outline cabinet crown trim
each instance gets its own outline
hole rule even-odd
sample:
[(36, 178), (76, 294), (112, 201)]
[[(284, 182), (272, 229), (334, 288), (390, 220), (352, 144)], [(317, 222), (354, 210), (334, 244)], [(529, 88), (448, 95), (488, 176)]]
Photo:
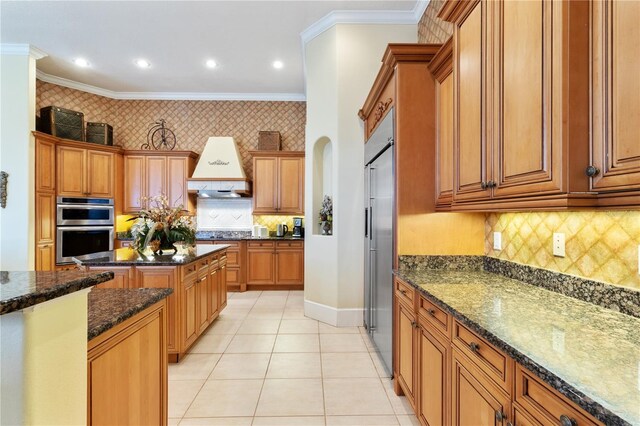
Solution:
[(39, 140), (48, 141), (56, 144), (57, 145), (66, 146), (96, 151), (102, 151), (114, 153), (121, 153), (125, 150), (120, 146), (112, 146), (97, 144), (89, 142), (65, 139), (37, 131), (32, 131), (33, 136)]

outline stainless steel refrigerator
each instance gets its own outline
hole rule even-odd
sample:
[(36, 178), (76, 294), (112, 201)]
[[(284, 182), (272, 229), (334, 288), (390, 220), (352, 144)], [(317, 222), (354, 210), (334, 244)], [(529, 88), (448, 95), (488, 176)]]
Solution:
[(388, 373), (392, 373), (392, 347), (393, 289), (392, 278), (393, 254), (394, 162), (394, 146), (393, 137), (394, 133), (393, 110), (391, 110), (365, 144), (365, 267), (365, 300), (364, 323), (366, 328), (383, 360)]

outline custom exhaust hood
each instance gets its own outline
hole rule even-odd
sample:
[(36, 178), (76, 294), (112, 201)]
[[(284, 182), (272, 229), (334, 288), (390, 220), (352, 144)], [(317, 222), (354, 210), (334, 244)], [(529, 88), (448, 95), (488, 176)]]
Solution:
[(237, 198), (241, 196), (251, 196), (251, 181), (247, 179), (236, 143), (232, 137), (209, 137), (191, 178), (187, 180), (189, 192), (197, 192), (200, 198)]

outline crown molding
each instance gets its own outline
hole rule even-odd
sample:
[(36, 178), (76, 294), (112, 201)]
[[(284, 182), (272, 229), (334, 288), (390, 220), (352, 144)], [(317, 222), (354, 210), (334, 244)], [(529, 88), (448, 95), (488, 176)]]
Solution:
[(328, 14), (305, 29), (300, 34), (303, 46), (324, 32), (338, 24), (377, 24), (414, 25), (418, 23), (422, 17), (430, 1), (431, 0), (417, 0), (413, 10), (401, 10), (383, 11), (377, 10), (355, 11), (333, 11)]
[(43, 81), (65, 87), (113, 99), (122, 100), (199, 100), (222, 101), (305, 101), (307, 97), (303, 94), (295, 93), (211, 93), (189, 92), (121, 92), (113, 91), (63, 78), (45, 73), (40, 70), (36, 70), (36, 77)]
[(12, 43), (0, 43), (0, 54), (5, 55), (25, 56), (29, 56), (37, 60), (49, 55), (36, 47), (28, 44)]

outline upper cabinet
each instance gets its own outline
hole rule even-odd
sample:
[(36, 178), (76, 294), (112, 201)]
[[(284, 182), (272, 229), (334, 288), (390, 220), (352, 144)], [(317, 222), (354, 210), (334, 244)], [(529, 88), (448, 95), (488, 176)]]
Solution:
[(589, 2), (558, 2), (545, 0), (515, 1), (448, 1), (440, 12), (442, 18), (454, 23), (453, 50), (453, 210), (512, 210), (524, 208), (563, 208), (597, 204), (596, 194), (589, 191), (589, 178), (584, 171), (589, 163), (589, 25)]
[(87, 143), (70, 143), (57, 143), (57, 192), (58, 196), (79, 197), (90, 197), (115, 198), (115, 157), (118, 150), (113, 148), (101, 149), (86, 148)]
[(166, 195), (171, 206), (183, 205), (184, 209), (194, 213), (195, 204), (188, 194), (186, 180), (192, 175), (198, 155), (190, 151), (126, 151), (124, 159), (124, 174), (125, 178), (124, 201), (124, 212), (135, 212), (143, 209), (142, 198)]
[[(603, 0), (592, 2), (592, 105), (593, 113), (591, 138), (592, 136), (592, 189), (600, 192), (640, 190), (640, 133), (639, 128), (640, 110), (640, 28), (637, 24), (640, 19), (640, 2)], [(640, 203), (640, 196), (636, 195), (636, 205)]]
[(300, 151), (252, 151), (254, 176), (253, 183), (253, 214), (272, 214), (285, 215), (304, 214), (304, 152)]

